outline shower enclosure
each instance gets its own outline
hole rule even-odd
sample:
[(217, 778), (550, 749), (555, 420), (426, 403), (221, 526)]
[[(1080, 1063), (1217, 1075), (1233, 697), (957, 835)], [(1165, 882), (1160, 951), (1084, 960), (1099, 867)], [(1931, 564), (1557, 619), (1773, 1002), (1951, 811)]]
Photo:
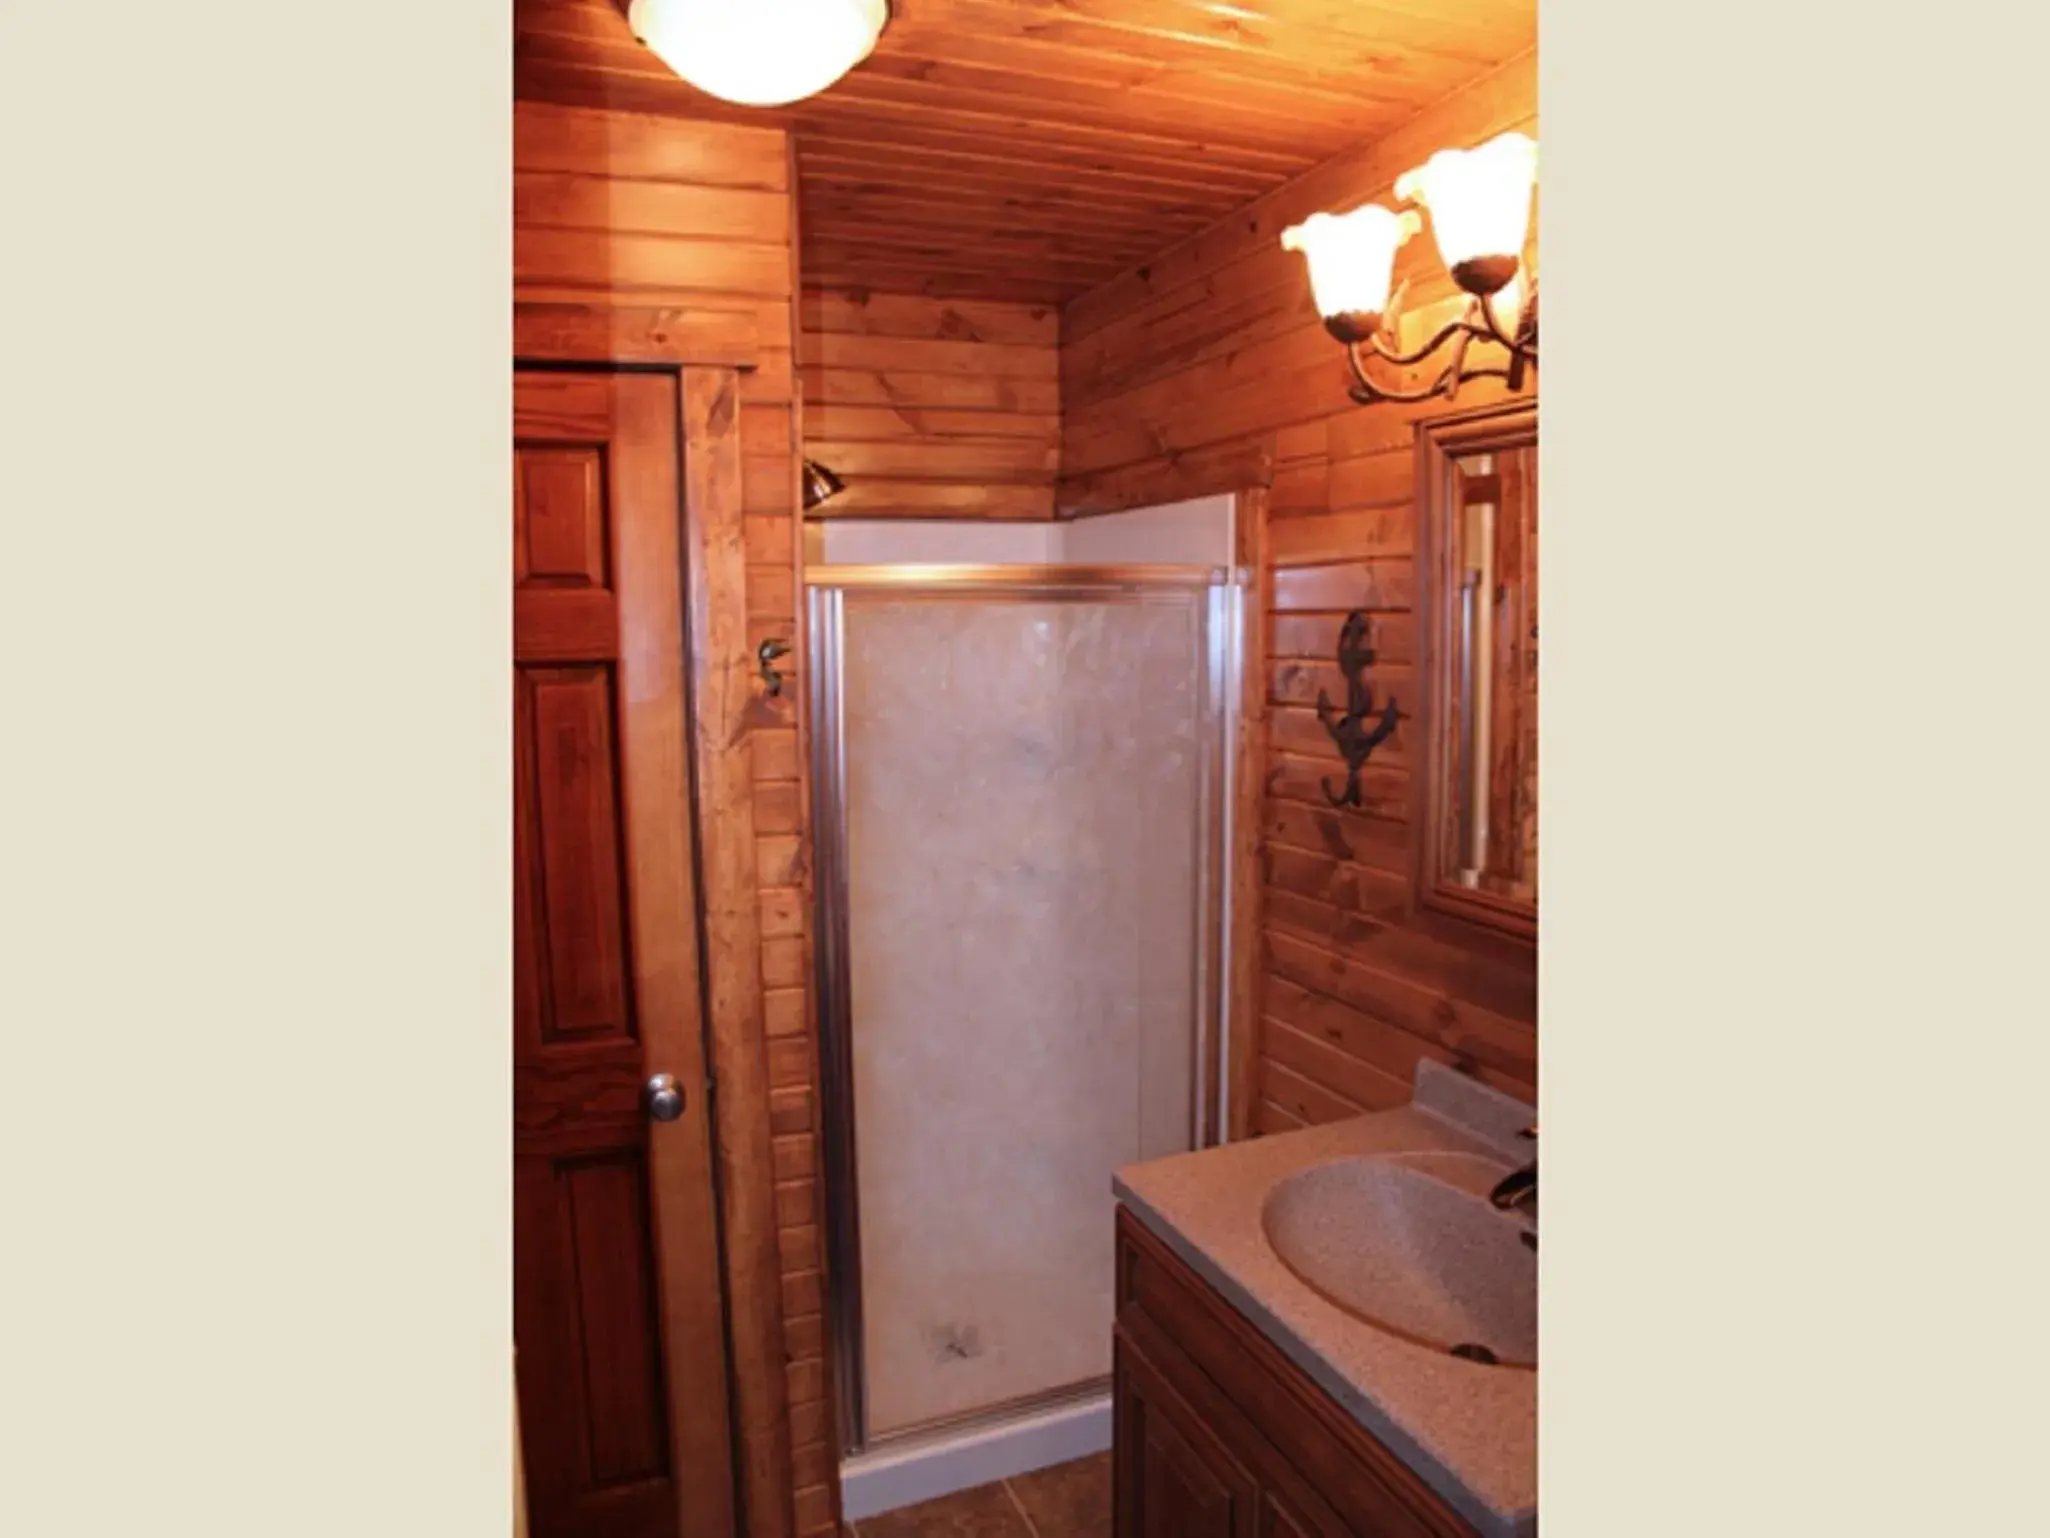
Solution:
[(1242, 599), (1229, 569), (1179, 566), (825, 567), (809, 574), (828, 1221), (843, 1453), (934, 1446), (1101, 1394), (1109, 1376), (1113, 1301), (1111, 1172), (1120, 1165), (1214, 1142), (1223, 1122), (1225, 859)]

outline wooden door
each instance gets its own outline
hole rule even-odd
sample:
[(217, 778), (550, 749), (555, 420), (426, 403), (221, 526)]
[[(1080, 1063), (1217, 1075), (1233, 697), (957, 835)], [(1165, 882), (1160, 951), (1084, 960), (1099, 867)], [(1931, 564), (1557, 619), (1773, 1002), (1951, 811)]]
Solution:
[[(533, 1538), (733, 1538), (734, 1504), (728, 1380), (701, 1010), (679, 539), (680, 403), (672, 375), (519, 371), (514, 378), (515, 1016), (515, 1314), (520, 1408)], [(673, 1074), (683, 1107), (675, 1120), (654, 1120), (643, 1087), (657, 1073)]]

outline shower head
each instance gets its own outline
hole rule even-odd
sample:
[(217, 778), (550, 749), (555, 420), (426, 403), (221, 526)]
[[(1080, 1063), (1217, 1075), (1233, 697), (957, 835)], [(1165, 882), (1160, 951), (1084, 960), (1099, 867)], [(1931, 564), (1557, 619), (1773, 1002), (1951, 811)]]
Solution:
[(814, 460), (806, 459), (804, 463), (804, 507), (809, 512), (844, 491), (844, 483), (832, 470)]

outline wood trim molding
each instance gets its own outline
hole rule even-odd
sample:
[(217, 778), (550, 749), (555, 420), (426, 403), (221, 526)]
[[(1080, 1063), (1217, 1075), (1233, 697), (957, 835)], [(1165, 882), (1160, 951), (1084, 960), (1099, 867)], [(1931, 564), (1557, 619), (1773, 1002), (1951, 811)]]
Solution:
[[(800, 381), (791, 391), (791, 435), (799, 450), (791, 456), (792, 501), (798, 515), (790, 519), (792, 640), (802, 664), (797, 671), (794, 708), (799, 803), (809, 819), (812, 799), (811, 694), (813, 674), (806, 634), (808, 622), (804, 574), (815, 541), (823, 558), (821, 526), (804, 511), (805, 391)], [(840, 1356), (833, 1329), (834, 1309), (822, 1306), (819, 1317), (820, 1351), (825, 1382), (820, 1414), (828, 1466), (824, 1485), (831, 1533), (839, 1534), (843, 1527), (842, 1491), (837, 1462), (841, 1441), (839, 1385), (834, 1381)], [(800, 885), (806, 921), (802, 932), (804, 1036), (807, 1045), (809, 1082), (815, 1089), (824, 1083), (818, 1023), (818, 988), (810, 981), (816, 977), (816, 901), (812, 833), (807, 823)], [(797, 135), (791, 134), (786, 142), (790, 213), (790, 278), (793, 301), (789, 308), (789, 344), (793, 360), (803, 351), (802, 211), (796, 191), (800, 184)], [(824, 1197), (829, 1190), (824, 1137), (813, 1138), (812, 1190)], [(822, 1300), (833, 1296), (828, 1246), (821, 1241), (814, 1246)], [(796, 1478), (795, 1501), (801, 1506), (806, 1485)], [(793, 1428), (793, 1474), (798, 1451)]]
[(514, 305), (514, 355), (519, 361), (705, 366), (752, 370), (758, 365), (761, 348), (756, 317), (748, 313), (705, 308), (587, 305), (517, 301)]
[(1238, 493), (1234, 523), (1234, 560), (1241, 577), (1242, 621), (1232, 809), (1233, 837), (1227, 860), (1231, 920), (1226, 938), (1229, 972), (1229, 1028), (1225, 1072), (1228, 1090), (1227, 1142), (1250, 1137), (1256, 1100), (1264, 969), (1263, 922), (1262, 817), (1268, 741), (1269, 609), (1269, 491), (1260, 485)]
[(692, 763), (699, 838), (710, 1053), (716, 1082), (714, 1101), (739, 1468), (748, 1538), (789, 1538), (795, 1526), (764, 1014), (749, 708), (756, 685), (748, 644), (739, 377), (731, 368), (685, 368), (681, 378), (686, 604), (692, 696)]
[(1453, 618), (1444, 597), (1451, 579), (1449, 542), (1445, 534), (1444, 491), (1454, 456), (1535, 443), (1538, 430), (1538, 404), (1527, 396), (1417, 423), (1415, 429), (1416, 607), (1419, 656), (1425, 704), (1422, 758), (1412, 767), (1413, 899), (1418, 918), (1437, 921), (1439, 929), (1495, 931), (1521, 945), (1535, 945), (1538, 926), (1536, 912), (1483, 892), (1453, 892), (1439, 870), (1439, 795), (1450, 770), (1451, 746), (1447, 734), (1452, 688), (1446, 664), (1453, 653)]

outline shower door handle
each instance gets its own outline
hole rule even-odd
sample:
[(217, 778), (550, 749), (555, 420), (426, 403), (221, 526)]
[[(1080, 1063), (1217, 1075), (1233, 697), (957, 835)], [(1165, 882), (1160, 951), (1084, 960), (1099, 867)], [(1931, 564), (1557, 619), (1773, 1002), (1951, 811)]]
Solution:
[(647, 1080), (643, 1088), (643, 1101), (650, 1118), (658, 1122), (672, 1122), (682, 1115), (685, 1104), (684, 1094), (674, 1075), (667, 1073), (657, 1073)]

